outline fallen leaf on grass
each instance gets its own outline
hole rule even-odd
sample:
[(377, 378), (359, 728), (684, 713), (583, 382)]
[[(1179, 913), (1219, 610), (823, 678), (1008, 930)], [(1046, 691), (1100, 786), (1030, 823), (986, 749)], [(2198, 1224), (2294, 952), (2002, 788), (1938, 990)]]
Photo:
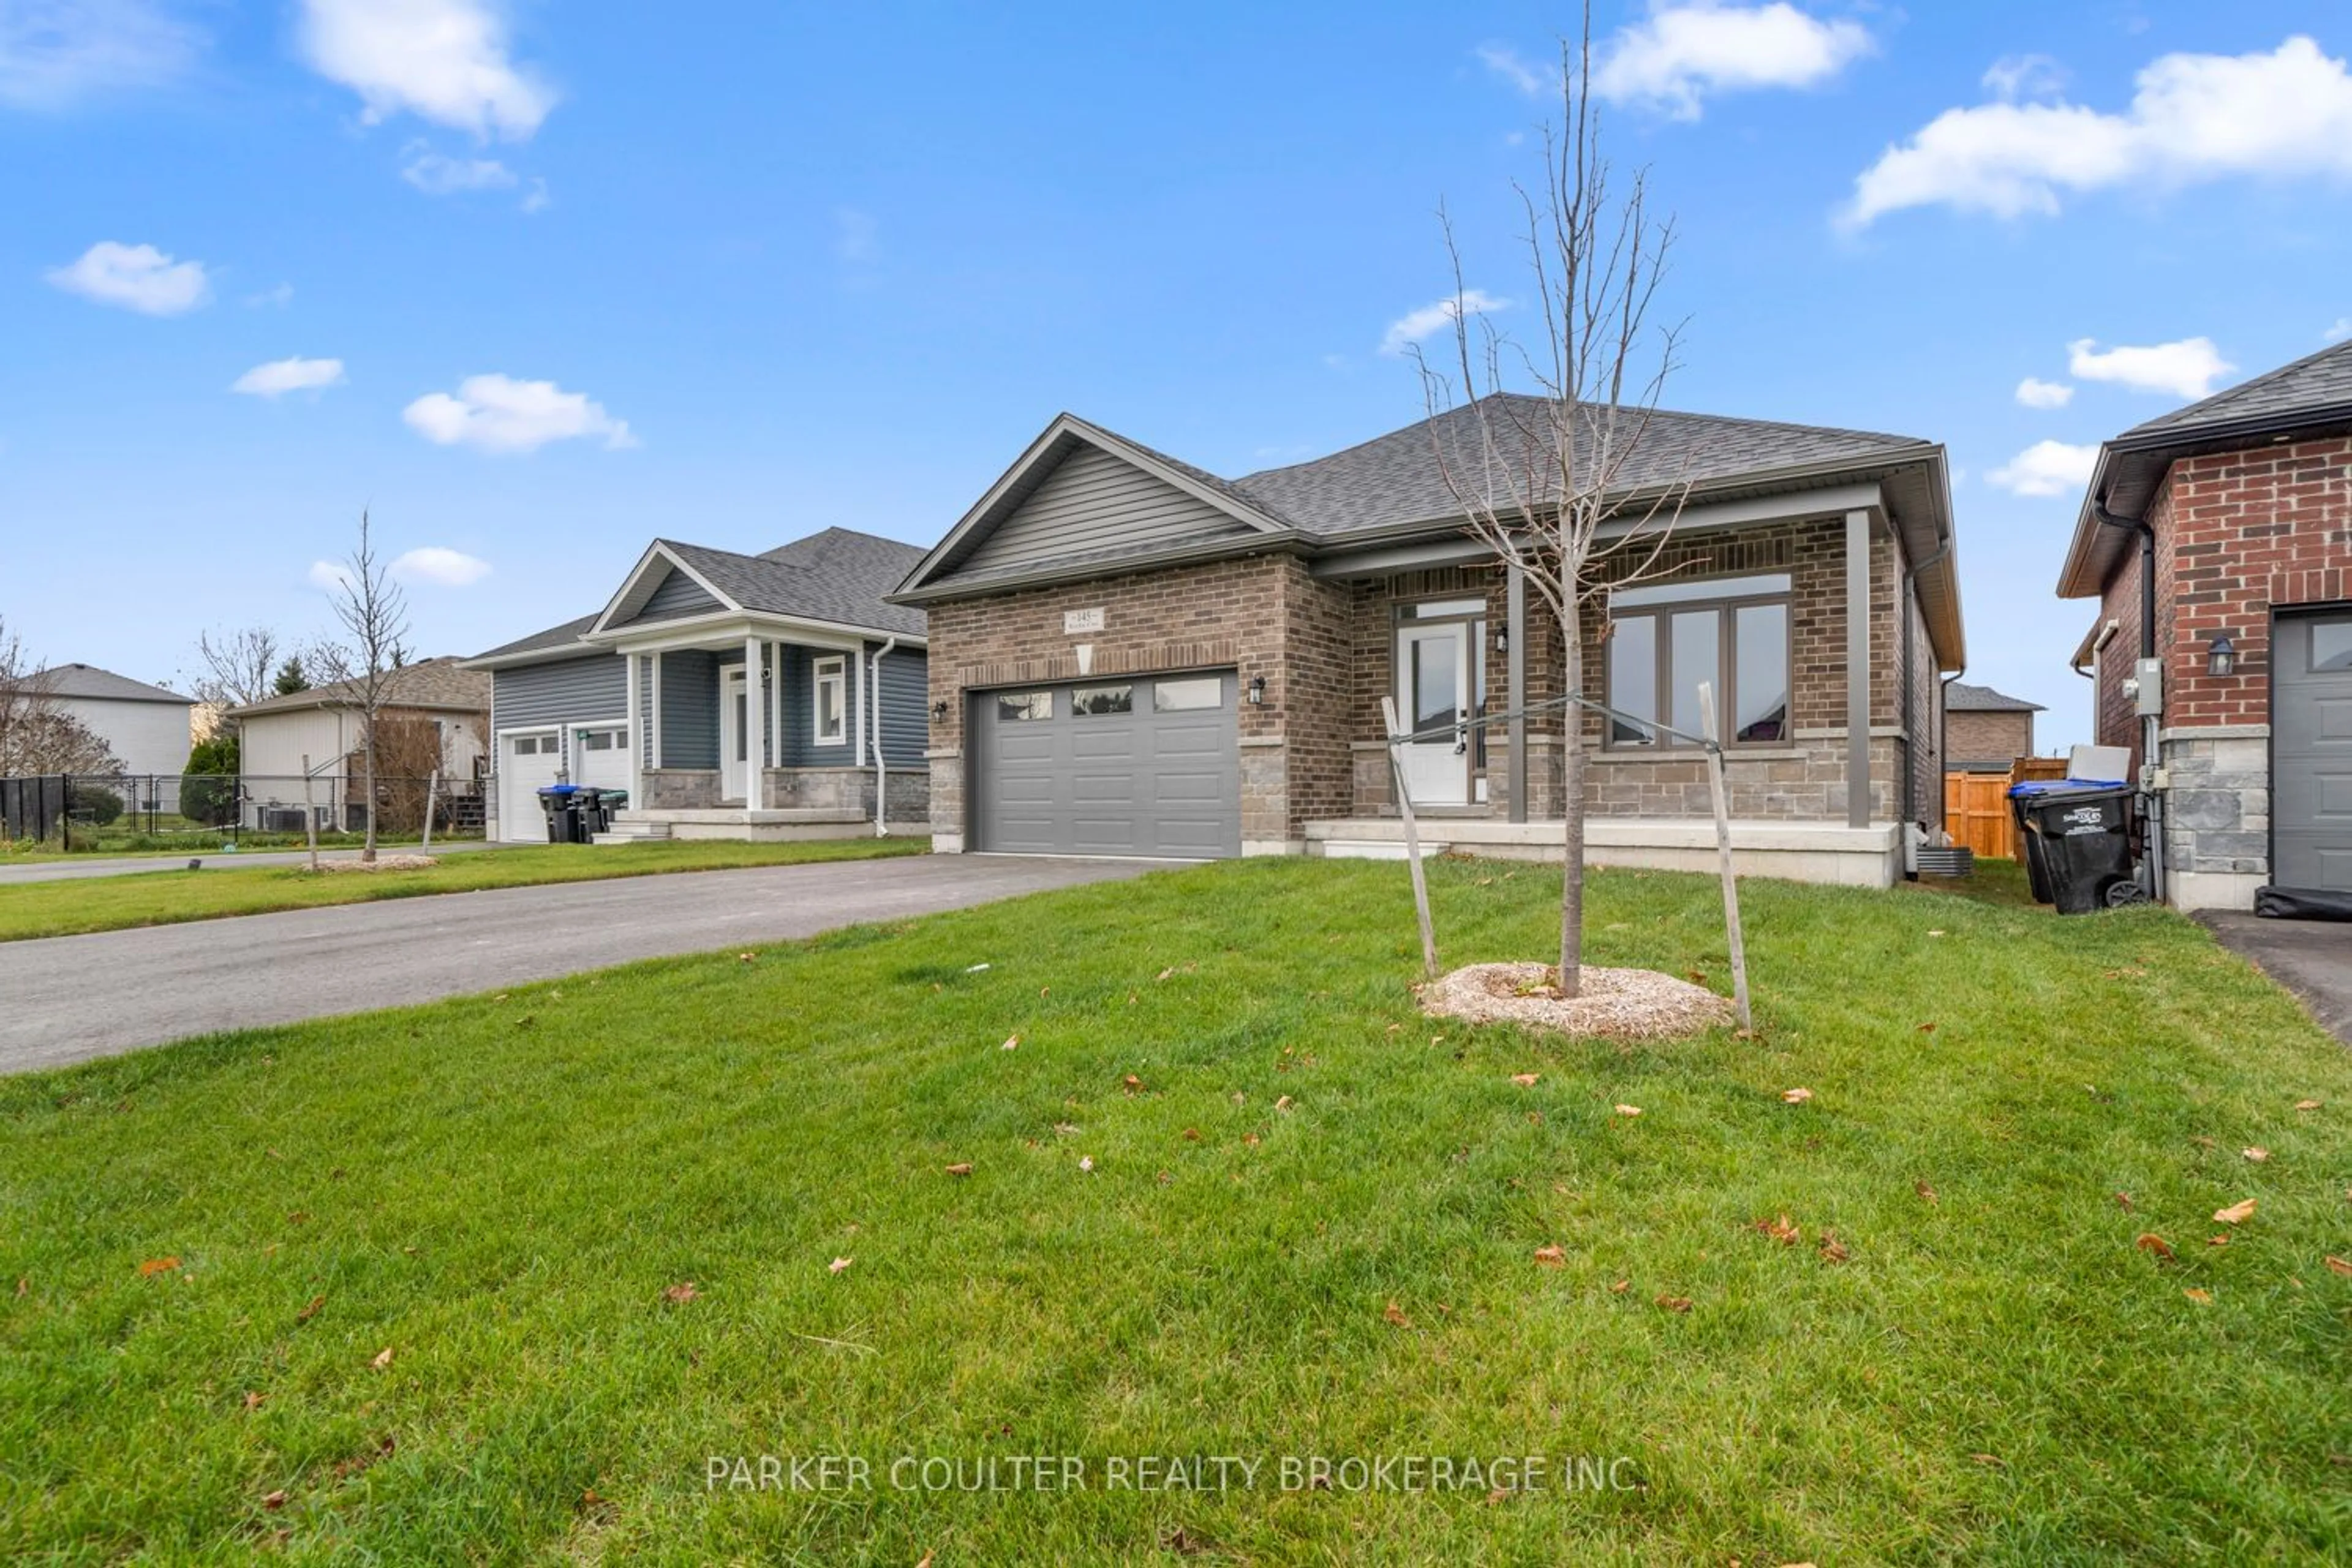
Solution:
[(1184, 1141), (1197, 1142), (1202, 1141), (1202, 1135), (1197, 1127), (1189, 1127), (1183, 1130), (1181, 1136)]
[(1819, 1250), (1819, 1255), (1824, 1261), (1833, 1265), (1845, 1263), (1851, 1258), (1850, 1249), (1835, 1237), (1834, 1232), (1824, 1230)]
[(1692, 984), (1705, 985), (1706, 979), (1706, 972), (1696, 969), (1691, 969), (1686, 971), (1687, 977)]
[(1813, 1097), (1813, 1093), (1809, 1088), (1794, 1087), (1783, 1091), (1781, 1097), (1785, 1103), (1801, 1104), (1810, 1101)]
[(1524, 1088), (1531, 1088), (1539, 1081), (1539, 1075), (1530, 1072), (1513, 1075), (1510, 1080), (1516, 1085)]
[(2296, 1102), (2294, 1109), (2299, 1111), (2309, 1111), (2317, 1110), (2321, 1108), (2322, 1102), (2316, 1100), (2306, 1099)]
[(1996, 1468), (2006, 1468), (2004, 1461), (1993, 1454), (1982, 1452), (1969, 1455), (1972, 1461), (1985, 1466)]
[(339, 1479), (346, 1479), (365, 1470), (394, 1451), (395, 1439), (388, 1434), (373, 1448), (336, 1462), (332, 1469)]
[(851, 1267), (854, 1261), (853, 1258), (845, 1256), (835, 1258), (828, 1264), (828, 1272), (833, 1275), (838, 1275)]
[(2135, 1245), (2138, 1249), (2147, 1252), (2164, 1261), (2173, 1261), (2176, 1256), (2173, 1248), (2162, 1237), (2152, 1233), (2144, 1233), (2136, 1238)]
[(1488, 1506), (1495, 1506), (1507, 1500), (1512, 1494), (1506, 1489), (1498, 1487), (1490, 1490), (1486, 1500)]
[(696, 1300), (699, 1294), (698, 1287), (692, 1281), (685, 1281), (665, 1288), (663, 1294), (666, 1299), (673, 1303), (683, 1304)]
[(758, 955), (753, 952), (745, 952), (739, 954), (739, 962), (748, 963), (755, 962)]
[(142, 1261), (138, 1267), (138, 1272), (142, 1277), (152, 1277), (159, 1274), (176, 1271), (181, 1268), (181, 1260), (176, 1255)]
[(1077, 1166), (1081, 1173), (1091, 1173), (1096, 1166), (1090, 1156), (1082, 1156)]
[(1275, 1110), (1280, 1113), (1288, 1113), (1293, 1108), (1295, 1103), (1291, 1096), (1285, 1095), (1278, 1098), (1275, 1105)]
[(2257, 1207), (2257, 1200), (2250, 1198), (2240, 1203), (2216, 1211), (2213, 1216), (2217, 1222), (2231, 1225), (2242, 1224), (2253, 1215)]
[(259, 1391), (247, 1391), (243, 1397), (243, 1406), (248, 1411), (258, 1409), (266, 1402), (267, 1395)]
[(371, 1366), (377, 1370), (382, 1370), (389, 1367), (393, 1361), (394, 1353), (393, 1347), (387, 1346), (371, 1360)]
[(1176, 970), (1172, 967), (1163, 969), (1156, 977), (1156, 981), (1164, 982), (1170, 979), (1175, 974)]
[(2196, 1288), (2188, 1288), (2183, 1290), (2184, 1297), (2194, 1303), (2201, 1305), (2210, 1304), (2212, 1299), (2209, 1291)]
[(1139, 1092), (1143, 1088), (1142, 1083), (1138, 1076), (1130, 1073), (1123, 1077), (1121, 1083), (1124, 1092), (1130, 1097)]
[(1916, 1032), (1927, 1034), (1932, 1034), (1937, 1031), (1937, 1026), (1934, 1021), (1918, 1024)]
[(1622, 1295), (1627, 1291), (1630, 1287), (1630, 1279), (1621, 1279), (1612, 1283), (1609, 1289), (1611, 1293)]
[(322, 1309), (326, 1301), (326, 1297), (322, 1294), (314, 1297), (297, 1313), (297, 1323), (307, 1322)]
[(2211, 1247), (2220, 1247), (2228, 1246), (2230, 1239), (2230, 1233), (2221, 1233), (2210, 1237), (2207, 1246)]
[(1785, 1213), (1771, 1220), (1757, 1220), (1751, 1223), (1753, 1228), (1785, 1246), (1792, 1246), (1801, 1239), (1801, 1232)]
[(2325, 1258), (2326, 1267), (2331, 1271), (2340, 1276), (2352, 1277), (2352, 1261), (2338, 1256), (2327, 1255)]
[(2126, 1212), (2131, 1212), (2135, 1206), (2129, 1195), (2126, 1193), (2119, 1191), (2114, 1194), (2114, 1198), (2121, 1208)]
[(1557, 1244), (1541, 1247), (1534, 1250), (1533, 1258), (1539, 1266), (1556, 1268), (1564, 1267), (1564, 1249)]
[(1404, 1328), (1412, 1327), (1409, 1318), (1396, 1302), (1391, 1301), (1386, 1306), (1383, 1312), (1383, 1319), (1392, 1325)]
[(1915, 1191), (1919, 1197), (1932, 1206), (1938, 1204), (1937, 1194), (1931, 1184), (1923, 1180), (1915, 1183)]
[(1685, 1315), (1691, 1311), (1694, 1304), (1690, 1298), (1661, 1294), (1654, 1299), (1654, 1305), (1668, 1311)]
[(914, 1568), (932, 1568), (934, 1558), (934, 1552), (930, 1551), (926, 1551)]
[(20, 1276), (16, 1283), (15, 1294), (18, 1299), (22, 1299), (28, 1293), (29, 1286), (28, 1277)]
[(2270, 1152), (2267, 1148), (2260, 1146), (2250, 1146), (2242, 1150), (2242, 1156), (2250, 1162), (2256, 1163), (2267, 1162), (2270, 1158)]
[(1613, 1107), (1615, 1115), (1625, 1118), (1637, 1118), (1643, 1114), (1641, 1108), (1627, 1104), (1619, 1104)]
[(269, 1492), (261, 1500), (265, 1510), (275, 1511), (283, 1508), (289, 1500), (289, 1493), (282, 1489)]
[(971, 1175), (974, 1168), (971, 1162), (961, 1162), (947, 1165), (944, 1172), (952, 1176), (962, 1177)]
[(1000, 1049), (1006, 1051), (1014, 1050), (1020, 1045), (1022, 1037), (1016, 1033), (1007, 1037), (1002, 1044)]

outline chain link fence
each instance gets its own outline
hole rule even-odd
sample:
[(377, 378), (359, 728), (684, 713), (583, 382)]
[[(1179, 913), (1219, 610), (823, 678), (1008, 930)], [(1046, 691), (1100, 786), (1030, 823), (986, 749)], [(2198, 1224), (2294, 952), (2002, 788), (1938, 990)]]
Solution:
[(480, 838), (485, 833), (485, 783), (481, 779), (378, 776), (372, 802), (360, 774), (334, 773), (317, 776), (250, 774), (75, 774), (0, 779), (0, 846), (91, 852), (165, 849), (199, 846), (277, 847), (306, 844), (314, 829), (321, 844), (354, 843), (364, 836), (372, 810), (380, 839), (414, 839), (424, 835), (429, 807), (434, 838)]

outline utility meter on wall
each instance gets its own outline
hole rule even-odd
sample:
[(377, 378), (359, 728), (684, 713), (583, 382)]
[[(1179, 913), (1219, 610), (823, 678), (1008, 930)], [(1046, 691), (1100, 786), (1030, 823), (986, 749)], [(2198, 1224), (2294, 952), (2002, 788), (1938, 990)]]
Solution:
[(2162, 658), (2143, 658), (2136, 661), (2134, 679), (2127, 684), (2135, 700), (2135, 713), (2142, 717), (2160, 716), (2163, 710), (2163, 684), (2164, 664)]

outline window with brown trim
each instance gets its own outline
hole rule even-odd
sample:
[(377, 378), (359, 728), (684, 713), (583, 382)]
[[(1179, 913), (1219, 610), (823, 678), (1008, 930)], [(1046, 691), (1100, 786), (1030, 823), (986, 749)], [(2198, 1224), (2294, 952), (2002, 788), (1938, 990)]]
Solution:
[(1786, 573), (1647, 584), (1612, 592), (1605, 664), (1605, 701), (1619, 713), (1605, 720), (1605, 745), (1616, 750), (1688, 749), (1696, 742), (1656, 728), (1660, 724), (1693, 736), (1701, 731), (1696, 689), (1703, 680), (1715, 683), (1721, 743), (1730, 747), (1786, 745), (1791, 742), (1791, 577)]

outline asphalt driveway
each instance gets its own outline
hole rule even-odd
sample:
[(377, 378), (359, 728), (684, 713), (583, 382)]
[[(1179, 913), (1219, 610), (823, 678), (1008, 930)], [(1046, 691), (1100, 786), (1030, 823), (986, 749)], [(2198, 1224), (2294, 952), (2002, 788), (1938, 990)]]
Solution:
[(1143, 874), (1150, 862), (961, 856), (922, 856), (654, 876), (439, 895), (7, 943), (0, 953), (0, 1072), (54, 1067), (197, 1035), (418, 1003), (646, 959), (811, 936), (840, 926), (928, 914), (1032, 892)]
[[(309, 862), (308, 850), (225, 852), (215, 847), (198, 847), (184, 854), (107, 858), (92, 856), (0, 865), (0, 885), (78, 879), (168, 871), (194, 867), (205, 870), (229, 870), (263, 866), (295, 866)], [(436, 856), (499, 847), (476, 839), (450, 839), (435, 845), (430, 852)], [(322, 849), (320, 860), (355, 860), (361, 857), (357, 849)], [(380, 855), (416, 852), (416, 845), (382, 846)]]
[(2247, 913), (2206, 911), (2196, 917), (2210, 928), (2222, 944), (2253, 963), (2263, 972), (2302, 999), (2323, 1027), (2348, 1045), (2352, 1045), (2352, 922), (2266, 919)]

